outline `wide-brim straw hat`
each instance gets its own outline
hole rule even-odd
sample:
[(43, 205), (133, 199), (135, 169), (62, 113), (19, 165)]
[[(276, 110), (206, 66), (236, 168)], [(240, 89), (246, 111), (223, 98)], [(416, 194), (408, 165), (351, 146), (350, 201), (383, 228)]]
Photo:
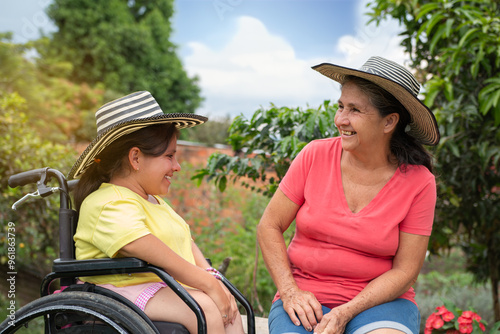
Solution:
[(353, 76), (362, 78), (370, 81), (378, 85), (394, 96), (406, 109), (411, 116), (410, 129), (406, 132), (422, 144), (427, 145), (437, 145), (440, 139), (440, 135), (437, 123), (434, 114), (419, 100), (418, 96), (420, 89), (420, 85), (411, 72), (402, 66), (394, 62), (381, 57), (374, 56), (369, 58), (363, 66), (359, 69), (352, 69), (328, 63), (323, 63), (312, 67), (313, 69), (338, 82), (343, 83), (345, 76)]
[(203, 123), (208, 120), (206, 117), (189, 113), (175, 113), (165, 114), (153, 96), (148, 91), (140, 91), (128, 95), (105, 104), (95, 113), (97, 128), (97, 136), (88, 146), (81, 155), (73, 166), (68, 175), (68, 179), (77, 178), (82, 175), (88, 167), (95, 163), (94, 159), (111, 143), (120, 137), (151, 125), (159, 124), (172, 123), (179, 129), (189, 128)]

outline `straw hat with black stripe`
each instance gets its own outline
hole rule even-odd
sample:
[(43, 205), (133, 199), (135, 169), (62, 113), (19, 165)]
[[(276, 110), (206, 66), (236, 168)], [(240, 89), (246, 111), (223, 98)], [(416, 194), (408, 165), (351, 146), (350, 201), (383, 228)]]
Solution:
[(95, 114), (97, 127), (97, 136), (89, 145), (81, 155), (73, 166), (68, 175), (68, 179), (77, 178), (83, 174), (85, 170), (95, 162), (94, 159), (111, 143), (121, 136), (128, 134), (148, 126), (156, 124), (173, 123), (177, 129), (189, 128), (206, 122), (208, 119), (203, 116), (187, 113), (178, 113), (164, 114), (160, 107), (152, 95), (146, 91), (139, 91), (110, 102), (102, 106)]
[(437, 145), (440, 138), (439, 130), (437, 124), (434, 114), (417, 98), (420, 90), (420, 85), (410, 71), (398, 64), (394, 62), (381, 57), (374, 56), (369, 58), (363, 66), (358, 70), (344, 67), (328, 63), (323, 63), (312, 67), (313, 69), (334, 80), (341, 83), (344, 81), (345, 76), (356, 76), (370, 81), (378, 85), (394, 96), (406, 109), (410, 115), (411, 119), (407, 133), (412, 136), (420, 143), (426, 145)]

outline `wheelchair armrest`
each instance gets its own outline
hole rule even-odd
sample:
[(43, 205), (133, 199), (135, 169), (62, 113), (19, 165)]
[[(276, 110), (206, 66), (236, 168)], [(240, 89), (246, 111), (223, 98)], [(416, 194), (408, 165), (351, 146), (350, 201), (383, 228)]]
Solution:
[(252, 307), (248, 300), (245, 297), (228, 279), (223, 276), (223, 280), (222, 281), (226, 287), (240, 304), (244, 307), (247, 317), (247, 333), (251, 334), (255, 334), (255, 315)]
[(137, 258), (104, 258), (102, 259), (78, 260), (66, 260), (56, 259), (53, 263), (53, 271), (61, 273), (68, 272), (87, 271), (91, 271), (93, 272), (101, 270), (115, 270), (120, 273), (124, 270), (135, 268), (143, 268), (148, 266), (147, 262), (141, 260)]

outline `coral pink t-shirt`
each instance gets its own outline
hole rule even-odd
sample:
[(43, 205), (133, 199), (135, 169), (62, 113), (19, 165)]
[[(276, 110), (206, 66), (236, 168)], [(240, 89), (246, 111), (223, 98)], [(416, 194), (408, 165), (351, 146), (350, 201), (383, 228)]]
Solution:
[[(279, 187), (289, 199), (300, 206), (296, 218), (296, 233), (288, 248), (288, 253), (293, 275), (300, 289), (312, 292), (321, 304), (331, 308), (347, 302), (356, 296), (369, 282), (392, 268), (393, 259), (398, 248), (400, 230), (407, 233), (430, 236), (432, 228), (436, 198), (436, 187), (434, 175), (423, 166), (411, 165), (402, 170), (398, 168), (390, 180), (369, 204), (357, 213), (352, 213), (345, 198), (342, 185), (340, 163), (342, 150), (341, 139), (337, 138), (316, 140), (308, 144), (294, 160)], [(414, 302), (415, 291), (411, 288), (400, 297)], [(275, 298), (279, 298), (279, 292)]]

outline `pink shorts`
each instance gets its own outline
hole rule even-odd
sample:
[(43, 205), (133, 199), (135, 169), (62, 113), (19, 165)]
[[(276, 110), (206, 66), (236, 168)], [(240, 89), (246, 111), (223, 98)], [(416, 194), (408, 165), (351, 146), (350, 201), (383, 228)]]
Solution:
[(131, 301), (143, 311), (144, 311), (147, 303), (155, 294), (158, 291), (162, 288), (168, 286), (163, 282), (156, 282), (152, 283), (146, 283), (128, 286), (121, 287), (117, 287), (111, 284), (96, 284), (99, 286), (108, 289), (117, 293), (121, 295)]

